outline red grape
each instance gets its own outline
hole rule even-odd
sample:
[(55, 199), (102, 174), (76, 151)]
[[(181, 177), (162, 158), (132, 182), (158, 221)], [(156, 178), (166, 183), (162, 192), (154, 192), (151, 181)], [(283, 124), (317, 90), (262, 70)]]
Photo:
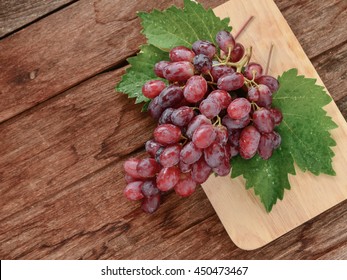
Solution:
[(157, 143), (165, 145), (178, 143), (181, 137), (181, 132), (180, 128), (174, 125), (170, 124), (162, 124), (157, 127), (154, 131), (154, 138)]
[(194, 163), (199, 160), (202, 154), (202, 153), (201, 149), (197, 148), (194, 144), (193, 142), (188, 142), (182, 149), (180, 155), (180, 160), (184, 163), (189, 165)]
[(192, 49), (196, 55), (203, 54), (207, 56), (211, 59), (215, 56), (216, 52), (216, 48), (211, 42), (207, 41), (197, 40), (199, 41), (194, 42), (192, 46)]
[(201, 73), (206, 74), (212, 69), (212, 63), (211, 59), (207, 56), (203, 54), (198, 54), (200, 55), (196, 55), (193, 60), (193, 64), (197, 72)]
[(265, 85), (259, 85), (258, 87), (259, 97), (257, 102), (258, 106), (263, 107), (270, 107), (272, 103), (272, 94), (269, 88)]
[(212, 168), (219, 167), (217, 166), (221, 165), (223, 160), (225, 156), (224, 150), (223, 146), (216, 142), (213, 142), (211, 145), (204, 149), (204, 157), (207, 164)]
[(269, 110), (271, 113), (271, 115), (274, 121), (275, 126), (281, 125), (280, 124), (282, 121), (283, 117), (282, 113), (279, 109), (275, 108), (270, 108)]
[(130, 158), (124, 162), (123, 167), (126, 173), (136, 179), (142, 179), (142, 176), (138, 173), (137, 168), (137, 166), (140, 161), (139, 159), (134, 158)]
[(154, 157), (156, 153), (161, 146), (160, 144), (156, 142), (152, 139), (153, 140), (148, 140), (145, 145), (145, 149), (147, 153), (148, 153), (153, 157)]
[(219, 65), (217, 66), (212, 66), (211, 73), (212, 76), (214, 81), (217, 82), (219, 78), (226, 74), (231, 74), (235, 73), (235, 70), (232, 68), (226, 65)]
[(170, 55), (170, 59), (172, 62), (185, 61), (192, 62), (195, 55), (195, 53), (191, 50), (190, 49), (183, 46), (177, 46), (170, 50), (169, 57)]
[(146, 197), (143, 199), (141, 207), (143, 211), (150, 214), (154, 212), (159, 208), (160, 204), (160, 198), (161, 198), (160, 194), (158, 194), (150, 197)]
[(142, 92), (145, 97), (153, 99), (155, 97), (159, 95), (162, 90), (166, 87), (166, 85), (163, 81), (159, 80), (150, 80), (144, 84), (142, 88)]
[(157, 176), (156, 183), (157, 181), (157, 188), (162, 191), (167, 191), (173, 188), (178, 183), (180, 176), (180, 170), (175, 166), (171, 166), (173, 167), (166, 167), (161, 170)]
[(197, 128), (204, 124), (211, 124), (211, 120), (206, 117), (207, 116), (201, 115), (196, 115), (188, 125), (187, 129), (186, 134), (190, 139), (192, 138), (193, 134)]
[(159, 105), (163, 108), (171, 107), (175, 105), (180, 102), (183, 98), (183, 93), (182, 89), (179, 86), (175, 85), (171, 85), (167, 87), (159, 94), (158, 99), (158, 101)]
[(211, 168), (206, 162), (204, 158), (205, 157), (201, 157), (200, 160), (193, 164), (192, 167), (191, 175), (193, 180), (198, 183), (201, 184), (205, 182), (208, 178), (210, 174), (212, 169)]
[(220, 104), (222, 109), (224, 109), (228, 107), (232, 100), (232, 99), (230, 95), (227, 91), (223, 90), (213, 90), (208, 96), (208, 98), (210, 98), (218, 100)]
[(180, 159), (181, 145), (177, 144), (175, 145), (169, 146), (165, 148), (162, 152), (159, 157), (160, 164), (164, 167), (170, 167), (178, 164)]
[(156, 181), (154, 180), (146, 180), (145, 182), (144, 180), (142, 187), (141, 186), (141, 191), (145, 198), (146, 197), (150, 197), (155, 195), (160, 194), (160, 190), (158, 189), (156, 185)]
[(262, 66), (260, 64), (252, 62), (251, 62), (245, 67), (244, 71), (244, 75), (247, 79), (251, 80), (260, 78), (262, 76), (263, 70)]
[(255, 80), (259, 84), (265, 85), (270, 89), (271, 93), (275, 93), (278, 89), (279, 88), (279, 84), (278, 80), (271, 76), (265, 75), (264, 75)]
[(186, 197), (190, 196), (195, 191), (197, 184), (192, 178), (190, 174), (187, 175), (180, 179), (176, 186), (174, 188), (175, 191), (179, 196)]
[(223, 30), (223, 31), (218, 32), (216, 36), (216, 41), (220, 49), (226, 53), (228, 53), (228, 52), (233, 50), (235, 46), (235, 40), (232, 35), (228, 32)]
[(273, 119), (270, 111), (264, 108), (261, 108), (253, 113), (253, 122), (254, 126), (258, 129), (259, 132), (264, 133), (269, 133), (273, 131), (274, 127), (274, 121)]
[(177, 62), (172, 62), (164, 68), (163, 74), (165, 78), (166, 79), (171, 82), (184, 82), (194, 75), (194, 68), (193, 64), (187, 61), (181, 61)]
[(200, 103), (199, 108), (200, 112), (208, 118), (211, 119), (218, 115), (221, 110), (221, 105), (218, 99), (206, 98), (208, 99), (205, 99)]
[(228, 74), (224, 75), (218, 79), (217, 86), (219, 89), (227, 91), (232, 91), (236, 90), (240, 88), (244, 85), (244, 76), (240, 73), (236, 72), (232, 74)]
[(243, 56), (244, 56), (245, 50), (244, 46), (242, 44), (238, 43), (236, 43), (234, 48), (232, 52), (231, 51), (230, 61), (232, 62), (236, 62), (240, 61)]
[(270, 158), (273, 152), (274, 147), (272, 135), (265, 133), (263, 133), (260, 138), (258, 149), (258, 152), (259, 156), (266, 160)]
[(151, 158), (147, 158), (140, 160), (139, 163), (138, 162), (136, 169), (139, 175), (144, 178), (149, 178), (153, 177), (159, 172), (160, 168), (159, 164), (157, 163), (155, 159)]
[(176, 125), (179, 126), (186, 126), (191, 121), (194, 116), (194, 112), (192, 108), (187, 106), (183, 106), (179, 108), (174, 110), (171, 115), (171, 122)]
[(157, 76), (161, 78), (164, 78), (164, 73), (163, 75), (164, 68), (170, 64), (170, 62), (168, 61), (159, 61), (159, 62), (155, 64), (154, 69), (154, 71), (156, 75)]
[(216, 133), (213, 126), (211, 125), (202, 125), (196, 129), (193, 135), (192, 140), (193, 142), (196, 146), (197, 147), (201, 149), (207, 148), (208, 146), (212, 144), (216, 137)]
[(133, 201), (142, 199), (144, 196), (141, 191), (141, 186), (142, 188), (143, 182), (141, 181), (137, 181), (129, 183), (126, 187), (125, 186), (124, 193), (125, 197), (129, 200), (131, 200)]
[(249, 101), (245, 98), (236, 98), (236, 99), (232, 101), (229, 105), (227, 109), (228, 115), (233, 119), (242, 119), (248, 116), (251, 110), (251, 105)]
[(259, 132), (254, 126), (251, 125), (244, 128), (241, 133), (239, 143), (239, 150), (241, 157), (245, 159), (249, 159), (253, 157), (256, 154), (261, 136)]
[(203, 98), (207, 91), (207, 84), (206, 80), (202, 77), (197, 75), (192, 77), (187, 81), (187, 82), (183, 92), (186, 100), (192, 103), (195, 103), (199, 101)]

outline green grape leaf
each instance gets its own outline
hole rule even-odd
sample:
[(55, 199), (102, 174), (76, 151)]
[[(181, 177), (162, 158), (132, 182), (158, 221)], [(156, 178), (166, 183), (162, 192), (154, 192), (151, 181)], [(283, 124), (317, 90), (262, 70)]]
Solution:
[(294, 161), (302, 171), (309, 171), (316, 175), (323, 173), (330, 175), (335, 175), (332, 165), (332, 158), (334, 154), (331, 147), (337, 145), (331, 137), (329, 130), (336, 128), (337, 126), (322, 107), (330, 103), (331, 97), (326, 94), (323, 87), (315, 84), (316, 80), (299, 76), (296, 69), (290, 69), (282, 74), (279, 78), (280, 87), (273, 97), (273, 107), (279, 107), (283, 115), (283, 120), (280, 126), (276, 129), (280, 134), (282, 138), (281, 147), (273, 152), (272, 157), (267, 160), (262, 160), (258, 155), (250, 160), (245, 160), (239, 157), (232, 160), (232, 178), (242, 175), (246, 180), (246, 188), (254, 188), (255, 194), (260, 196), (261, 201), (264, 205), (266, 210), (270, 212), (277, 199), (283, 199), (284, 189), (290, 189), (288, 178), (288, 174), (295, 174)]
[[(142, 95), (142, 88), (143, 84), (152, 79), (160, 79), (155, 74), (153, 70), (154, 64), (159, 61), (169, 59), (168, 53), (152, 45), (143, 45), (140, 52), (134, 57), (132, 57), (127, 60), (131, 65), (131, 67), (127, 69), (126, 74), (122, 75), (122, 79), (116, 87), (117, 91), (128, 95), (129, 98), (136, 98), (135, 103), (147, 102), (148, 104), (149, 99)], [(167, 82), (166, 80), (162, 79), (163, 81)]]
[(184, 8), (182, 9), (173, 6), (163, 11), (154, 10), (150, 13), (141, 12), (137, 14), (142, 19), (143, 33), (147, 38), (149, 44), (153, 44), (159, 48), (168, 50), (175, 46), (179, 46), (182, 45), (190, 48), (193, 43), (198, 40), (206, 40), (215, 43), (215, 37), (218, 32), (222, 30), (231, 31), (231, 27), (229, 25), (229, 18), (221, 19), (215, 15), (211, 9), (205, 10), (201, 4), (191, 0), (184, 0)]

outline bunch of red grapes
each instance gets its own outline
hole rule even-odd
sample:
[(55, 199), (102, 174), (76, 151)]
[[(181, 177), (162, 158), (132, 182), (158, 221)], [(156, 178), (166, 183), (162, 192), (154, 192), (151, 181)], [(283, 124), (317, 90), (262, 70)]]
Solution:
[(206, 181), (212, 172), (220, 176), (225, 176), (230, 173), (232, 157), (239, 155), (245, 159), (251, 159), (257, 152), (265, 161), (281, 143), (281, 136), (273, 129), (282, 122), (282, 114), (280, 110), (272, 107), (272, 96), (278, 89), (279, 83), (273, 76), (263, 75), (263, 67), (257, 63), (249, 62), (252, 49), (245, 49), (242, 44), (236, 42), (229, 32), (221, 31), (215, 36), (219, 49), (212, 42), (199, 40), (192, 45), (192, 49), (182, 46), (173, 47), (170, 52), (170, 61), (161, 61), (155, 64), (154, 71), (157, 76), (166, 79), (169, 83), (168, 87), (162, 80), (152, 80), (145, 83), (142, 89), (143, 95), (151, 99), (148, 108), (149, 113), (159, 123), (153, 134), (154, 138), (146, 142), (145, 147), (150, 157), (143, 159), (131, 158), (124, 163), (126, 186), (124, 193), (129, 200), (142, 200), (142, 209), (148, 213), (152, 213), (159, 207), (162, 194), (173, 189), (179, 195), (183, 197), (191, 195), (198, 185)]

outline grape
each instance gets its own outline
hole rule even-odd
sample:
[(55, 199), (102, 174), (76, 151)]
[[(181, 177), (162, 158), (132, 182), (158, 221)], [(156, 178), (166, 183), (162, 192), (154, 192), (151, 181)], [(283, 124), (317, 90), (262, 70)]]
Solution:
[(261, 108), (253, 113), (253, 122), (254, 126), (258, 129), (259, 132), (264, 133), (269, 133), (273, 131), (274, 127), (274, 121), (273, 119), (270, 111), (264, 108)]
[(208, 96), (208, 98), (216, 99), (218, 100), (220, 104), (222, 109), (226, 109), (232, 100), (231, 96), (230, 95), (227, 91), (221, 90), (213, 90)]
[(211, 119), (218, 115), (221, 110), (221, 106), (219, 100), (210, 98), (206, 98), (208, 99), (205, 99), (200, 103), (199, 108), (200, 112), (208, 118)]
[(265, 107), (270, 107), (272, 103), (272, 94), (269, 88), (265, 85), (259, 85), (258, 87), (259, 97), (257, 102), (258, 106)]
[(218, 79), (217, 85), (218, 89), (219, 89), (227, 91), (232, 91), (236, 90), (240, 88), (244, 85), (244, 76), (240, 73), (236, 72), (232, 74), (228, 74), (224, 75)]
[(238, 155), (239, 153), (239, 147), (237, 146), (230, 145), (229, 147), (229, 151), (230, 157), (233, 157)]
[(213, 81), (217, 82), (219, 78), (226, 74), (231, 74), (235, 73), (235, 70), (232, 68), (226, 65), (219, 65), (217, 66), (213, 66), (211, 70), (211, 74), (213, 78)]
[(242, 44), (238, 43), (236, 43), (234, 48), (232, 52), (231, 51), (230, 61), (232, 62), (236, 62), (240, 61), (243, 56), (244, 56), (245, 50), (244, 46)]
[(271, 134), (273, 135), (273, 141), (274, 149), (276, 149), (280, 146), (281, 142), (281, 138), (280, 134), (275, 131), (274, 130)]
[(137, 168), (137, 166), (140, 161), (139, 159), (134, 158), (130, 158), (124, 162), (123, 167), (126, 173), (132, 177), (136, 179), (142, 179), (142, 176), (138, 173)]
[(164, 150), (165, 148), (161, 146), (157, 151), (154, 157), (157, 162), (160, 163), (160, 156)]
[(227, 110), (229, 117), (233, 119), (242, 119), (248, 116), (251, 110), (251, 103), (245, 98), (237, 98), (231, 102), (228, 107)]
[(163, 81), (159, 80), (150, 80), (144, 84), (142, 88), (142, 92), (145, 97), (153, 99), (155, 97), (159, 95), (162, 90), (166, 87), (166, 85)]
[(215, 56), (216, 52), (216, 48), (212, 43), (208, 41), (204, 41), (199, 40), (195, 42), (194, 42), (192, 46), (192, 49), (196, 55), (203, 54), (207, 56), (211, 59)]
[(230, 172), (231, 167), (230, 162), (231, 161), (227, 158), (223, 158), (223, 160), (221, 164), (217, 167), (213, 168), (213, 171), (219, 176), (227, 176)]
[(185, 61), (192, 62), (195, 55), (195, 53), (191, 50), (183, 46), (177, 46), (170, 50), (169, 57), (170, 55), (170, 59), (172, 62)]
[(173, 113), (174, 109), (172, 108), (168, 108), (164, 110), (160, 117), (158, 121), (159, 124), (170, 124), (171, 122), (171, 114)]
[(152, 139), (153, 140), (148, 140), (145, 145), (145, 149), (147, 153), (149, 153), (153, 158), (160, 147), (161, 147), (160, 144), (156, 142)]
[(179, 108), (174, 110), (171, 115), (171, 119), (172, 123), (178, 126), (186, 126), (191, 121), (194, 116), (194, 112), (192, 108), (187, 106), (183, 106)]
[(171, 167), (166, 167), (161, 170), (158, 175), (157, 178), (156, 183), (157, 181), (157, 188), (162, 191), (167, 191), (173, 188), (178, 183), (180, 176), (180, 171), (177, 167), (173, 166)]
[(211, 120), (206, 117), (207, 116), (201, 115), (196, 115), (188, 125), (186, 133), (187, 136), (191, 139), (195, 130), (200, 126), (204, 124), (211, 124)]
[(159, 105), (159, 98), (157, 97), (153, 99), (152, 99), (148, 107), (148, 111), (152, 118), (158, 120), (160, 117), (164, 109)]
[(257, 79), (261, 77), (263, 72), (263, 69), (261, 65), (257, 63), (251, 62), (245, 67), (244, 74), (245, 77), (250, 80)]
[(254, 87), (250, 87), (248, 90), (248, 92), (247, 97), (249, 101), (253, 102), (257, 102), (259, 99), (259, 93), (258, 89)]
[(143, 199), (141, 207), (143, 211), (150, 214), (154, 212), (159, 208), (160, 204), (160, 198), (161, 198), (160, 194), (158, 194), (150, 197), (146, 197)]
[(159, 164), (158, 164), (154, 158), (147, 158), (140, 160), (139, 163), (138, 162), (136, 169), (139, 175), (144, 178), (149, 178), (153, 177), (159, 172), (160, 168)]
[(125, 176), (125, 181), (128, 183), (135, 182), (133, 181), (137, 181), (139, 180), (126, 173)]
[(230, 116), (229, 115), (225, 115), (222, 120), (222, 124), (228, 128), (228, 130), (231, 130), (238, 129), (242, 128), (246, 126), (250, 123), (250, 116), (248, 115), (243, 118), (237, 120), (235, 119), (230, 118)]
[(208, 178), (210, 174), (212, 169), (211, 168), (206, 162), (204, 159), (204, 157), (201, 157), (200, 160), (193, 164), (192, 167), (191, 175), (193, 180), (198, 183), (201, 184), (205, 182)]
[(219, 167), (217, 166), (221, 165), (225, 155), (224, 148), (219, 143), (215, 142), (213, 142), (210, 146), (205, 149), (204, 150), (204, 157), (207, 164), (212, 168)]
[(192, 178), (190, 174), (187, 174), (183, 179), (182, 177), (174, 188), (175, 191), (179, 196), (183, 197), (187, 197), (191, 195), (195, 191), (197, 184)]
[(125, 188), (123, 193), (127, 199), (133, 201), (142, 199), (144, 197), (141, 191), (141, 186), (142, 188), (143, 182), (141, 181), (136, 181), (128, 184)]
[(229, 142), (232, 146), (237, 147), (239, 146), (239, 140), (241, 132), (241, 129), (234, 129), (236, 130), (231, 130), (229, 134), (228, 139)]
[(158, 97), (158, 101), (160, 106), (163, 108), (171, 107), (180, 102), (183, 98), (183, 92), (181, 88), (179, 86), (175, 85), (170, 85), (163, 90)]
[(163, 72), (164, 78), (171, 82), (184, 82), (194, 75), (194, 65), (187, 61), (180, 61), (178, 62), (172, 62), (164, 68)]
[(164, 145), (173, 144), (178, 143), (181, 137), (181, 132), (180, 128), (174, 125), (170, 124), (162, 124), (157, 127), (154, 131), (154, 138), (157, 143)]
[(180, 160), (184, 163), (190, 165), (194, 163), (199, 160), (202, 154), (202, 153), (201, 149), (197, 148), (194, 144), (193, 142), (188, 142), (182, 149), (180, 155)]
[(280, 124), (282, 121), (283, 117), (282, 113), (279, 109), (275, 108), (270, 108), (269, 110), (271, 113), (271, 115), (274, 121), (275, 126), (281, 125)]
[(170, 167), (178, 164), (180, 160), (181, 145), (177, 144), (175, 145), (174, 145), (166, 147), (160, 155), (159, 159), (160, 163), (163, 167)]
[(260, 138), (258, 149), (258, 152), (259, 156), (266, 160), (270, 158), (273, 152), (274, 147), (273, 143), (273, 139), (272, 135), (265, 133), (263, 133)]
[(228, 139), (228, 131), (226, 127), (221, 125), (217, 125), (219, 126), (215, 127), (216, 135), (216, 141), (221, 144), (224, 145), (227, 143)]
[(211, 59), (207, 56), (203, 54), (198, 54), (200, 55), (196, 55), (193, 60), (193, 64), (197, 72), (205, 74), (208, 73), (212, 68), (212, 63)]
[(223, 30), (223, 31), (218, 32), (216, 36), (216, 41), (220, 49), (226, 53), (228, 53), (228, 52), (233, 50), (235, 46), (235, 40), (232, 35), (228, 32)]
[(207, 91), (207, 83), (205, 79), (203, 77), (199, 76), (192, 76), (187, 82), (183, 92), (186, 100), (192, 103), (195, 103), (199, 101), (203, 98)]
[(156, 75), (157, 76), (161, 78), (164, 78), (163, 72), (165, 67), (169, 65), (171, 63), (168, 61), (159, 61), (159, 62), (155, 64), (154, 69), (154, 71)]
[(211, 125), (202, 125), (196, 129), (193, 135), (192, 140), (192, 141), (196, 146), (197, 147), (201, 149), (207, 148), (208, 146), (212, 144), (216, 137), (216, 133), (213, 126)]
[(271, 93), (275, 93), (278, 89), (279, 88), (279, 84), (278, 80), (271, 76), (265, 75), (264, 75), (256, 79), (256, 83), (260, 84), (265, 85), (270, 89)]
[(187, 173), (191, 171), (191, 165), (185, 163), (181, 160), (179, 163), (179, 167), (181, 172), (183, 173)]
[(160, 190), (158, 189), (156, 185), (156, 181), (154, 180), (146, 180), (145, 182), (144, 180), (142, 187), (141, 186), (141, 191), (145, 198), (146, 196), (147, 198), (155, 195), (160, 194)]
[(245, 159), (249, 159), (253, 157), (256, 154), (261, 136), (259, 132), (254, 126), (250, 125), (250, 126), (245, 127), (242, 131), (240, 135), (239, 144), (239, 150), (241, 157)]

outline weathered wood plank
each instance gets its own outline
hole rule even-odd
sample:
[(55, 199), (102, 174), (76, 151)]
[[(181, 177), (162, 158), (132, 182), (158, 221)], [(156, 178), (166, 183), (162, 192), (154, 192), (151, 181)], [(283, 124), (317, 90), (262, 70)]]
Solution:
[[(0, 121), (5, 120), (51, 97), (56, 95), (103, 70), (120, 63), (137, 51), (140, 44), (144, 43), (144, 38), (140, 33), (140, 26), (139, 21), (136, 17), (136, 11), (141, 10), (149, 11), (154, 7), (162, 9), (172, 4), (181, 4), (181, 1), (135, 1), (128, 5), (121, 5), (120, 1), (109, 1), (105, 0), (96, 2), (86, 1), (81, 1), (38, 22), (4, 40), (0, 41), (0, 70), (2, 74), (0, 78)], [(328, 6), (320, 1), (309, 1), (310, 5), (302, 4), (308, 1), (303, 1), (285, 10), (285, 15), (292, 27), (297, 27), (296, 33), (309, 55), (313, 56), (327, 50), (326, 41), (331, 48), (345, 40), (343, 29), (344, 1), (337, 1), (336, 5)], [(321, 20), (321, 14), (315, 12), (323, 9), (325, 18), (334, 18), (336, 27), (332, 27), (328, 30), (326, 22)], [(215, 6), (225, 1), (221, 0), (201, 2), (207, 6)], [(314, 52), (309, 51), (309, 46), (314, 46)], [(122, 12), (117, 12), (120, 6), (122, 6)], [(328, 31), (322, 36), (321, 30)], [(280, 0), (278, 6), (284, 5)]]
[[(47, 17), (10, 37), (0, 41), (0, 73), (0, 121), (5, 120), (47, 99), (60, 93), (74, 85), (110, 67), (118, 64), (137, 51), (140, 45), (145, 42), (145, 38), (140, 33), (140, 22), (136, 15), (137, 10), (149, 11), (154, 8), (163, 9), (173, 4), (181, 4), (181, 0), (171, 1), (134, 1), (126, 5), (121, 1), (81, 1)], [(222, 4), (223, 0), (215, 0), (213, 1), (201, 1), (212, 5)]]
[(9, 0), (0, 0), (0, 38), (48, 14), (70, 3), (75, 2), (75, 0), (51, 0), (47, 1), (43, 0), (15, 0), (17, 1)]
[[(292, 258), (324, 258), (324, 254), (331, 254), (336, 258), (343, 258), (345, 252), (336, 248), (347, 243), (347, 238), (344, 227), (347, 211), (347, 203), (338, 206), (265, 247), (258, 250), (249, 252), (238, 249), (230, 240), (204, 193), (200, 188), (190, 199), (180, 199), (173, 193), (166, 196), (165, 201), (156, 214), (148, 216), (143, 214), (136, 203), (130, 203), (123, 198), (122, 191), (124, 184), (121, 171), (123, 161), (136, 150), (141, 151), (144, 142), (150, 138), (154, 123), (139, 111), (140, 107), (135, 105), (124, 95), (114, 94), (113, 85), (125, 70), (121, 69), (98, 76), (16, 117), (0, 125), (1, 142), (0, 159), (1, 180), (0, 187), (1, 206), (0, 215), (0, 259), (29, 258), (62, 259), (66, 258), (101, 259), (225, 259), (236, 258), (240, 259), (255, 258), (269, 259)], [(131, 141), (123, 141), (131, 136)]]
[(132, 101), (120, 94), (115, 94), (113, 84), (119, 80), (120, 76), (124, 71), (122, 69), (98, 77), (51, 100), (46, 104), (11, 121), (3, 123), (0, 127), (0, 161), (1, 179), (0, 183), (1, 211), (0, 219), (29, 207), (86, 176), (96, 170), (103, 167), (111, 161), (122, 157), (143, 146), (145, 140), (150, 138), (154, 123), (147, 117), (140, 113), (140, 105), (134, 106)]
[(280, 0), (274, 0), (284, 15), (294, 33), (298, 39), (309, 58), (312, 58), (338, 45), (347, 40), (347, 35), (345, 31), (345, 23), (347, 20), (347, 3), (345, 0), (327, 1), (316, 1), (296, 0), (292, 1)]

